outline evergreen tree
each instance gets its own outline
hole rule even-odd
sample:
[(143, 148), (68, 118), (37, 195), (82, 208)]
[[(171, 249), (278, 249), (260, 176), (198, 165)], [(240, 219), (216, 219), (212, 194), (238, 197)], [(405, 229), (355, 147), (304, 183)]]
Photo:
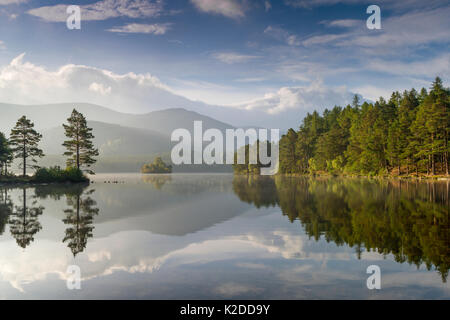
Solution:
[(17, 122), (15, 127), (11, 131), (9, 144), (12, 146), (12, 152), (14, 153), (14, 157), (17, 158), (22, 159), (23, 176), (26, 176), (26, 171), (27, 167), (38, 168), (38, 166), (34, 165), (27, 165), (27, 159), (31, 157), (31, 162), (37, 163), (35, 157), (43, 157), (44, 155), (42, 150), (38, 148), (39, 142), (43, 136), (34, 130), (34, 125), (26, 116), (22, 116)]
[(0, 133), (0, 177), (1, 175), (5, 175), (7, 174), (8, 164), (12, 162), (13, 158), (13, 154), (8, 141), (5, 136), (1, 131)]
[[(304, 118), (298, 131), (291, 129), (280, 139), (280, 173), (313, 173), (317, 171), (330, 173), (343, 172), (361, 174), (386, 174), (394, 170), (401, 174), (410, 174), (410, 169), (415, 169), (416, 174), (422, 173), (433, 174), (448, 174), (450, 146), (449, 142), (450, 118), (450, 90), (444, 87), (440, 78), (436, 78), (429, 92), (422, 88), (419, 94), (415, 89), (401, 93), (393, 92), (388, 102), (382, 97), (374, 103), (364, 102), (360, 104), (358, 97), (354, 96), (353, 103), (345, 108), (335, 107), (331, 110), (325, 110), (321, 115), (315, 111)], [(248, 171), (248, 165), (242, 168)]]
[[(87, 122), (85, 117), (74, 108), (71, 115), (67, 120), (69, 124), (63, 124), (65, 131), (65, 135), (70, 139), (63, 142), (63, 146), (67, 148), (67, 151), (63, 154), (68, 157), (66, 163), (68, 167), (75, 167), (80, 170), (82, 166), (89, 167), (96, 162), (95, 156), (98, 156), (98, 149), (95, 149), (92, 140), (94, 137), (92, 133), (92, 128), (87, 127)], [(93, 173), (90, 169), (86, 171)]]
[(280, 151), (283, 155), (279, 162), (279, 170), (283, 173), (296, 173), (297, 161), (296, 156), (296, 152), (295, 147), (297, 139), (297, 133), (293, 129), (289, 129), (287, 133), (283, 135), (280, 141)]

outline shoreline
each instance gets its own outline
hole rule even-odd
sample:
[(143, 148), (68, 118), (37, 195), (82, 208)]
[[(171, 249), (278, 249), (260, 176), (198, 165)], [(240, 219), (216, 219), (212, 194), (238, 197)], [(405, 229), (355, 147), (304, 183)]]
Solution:
[(25, 186), (42, 185), (69, 185), (84, 184), (89, 185), (92, 181), (88, 178), (84, 179), (86, 180), (76, 181), (72, 181), (68, 180), (62, 181), (37, 181), (30, 177), (29, 179), (21, 177), (19, 178), (9, 178), (5, 179), (3, 178), (4, 177), (0, 178), (0, 187), (3, 186), (12, 186), (10, 185), (16, 186), (27, 185)]
[(447, 175), (423, 176), (402, 176), (376, 175), (370, 176), (372, 175), (364, 175), (352, 174), (354, 175), (346, 174), (335, 174), (337, 175), (329, 174), (278, 174), (265, 176), (257, 174), (233, 174), (236, 176), (247, 176), (270, 177), (282, 176), (287, 177), (301, 177), (324, 178), (354, 178), (377, 179), (384, 179), (407, 180), (414, 180), (425, 181), (429, 180), (436, 181), (450, 181), (450, 175), (446, 176)]

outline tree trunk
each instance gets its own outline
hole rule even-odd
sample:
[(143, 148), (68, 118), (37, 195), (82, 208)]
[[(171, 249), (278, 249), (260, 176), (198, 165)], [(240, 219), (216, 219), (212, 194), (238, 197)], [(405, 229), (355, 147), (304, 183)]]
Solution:
[(432, 134), (432, 146), (431, 163), (432, 171), (432, 175), (435, 175), (435, 163), (434, 146), (434, 134)]
[(23, 149), (23, 175), (25, 178), (26, 174), (26, 149), (25, 140), (24, 138)]
[(446, 175), (449, 175), (449, 171), (448, 158), (448, 151), (446, 151), (445, 154), (445, 163), (446, 171)]
[(76, 161), (77, 169), (81, 168), (80, 167), (79, 152), (79, 145), (77, 145), (77, 152), (76, 159), (77, 159)]

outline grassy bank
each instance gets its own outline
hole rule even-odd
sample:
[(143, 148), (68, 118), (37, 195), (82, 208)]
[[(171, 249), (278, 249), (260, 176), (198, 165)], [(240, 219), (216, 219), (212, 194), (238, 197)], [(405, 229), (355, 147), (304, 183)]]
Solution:
[(12, 175), (0, 176), (0, 184), (31, 184), (54, 183), (89, 183), (89, 178), (80, 170), (76, 168), (72, 168), (62, 169), (56, 166), (55, 167), (45, 168), (40, 168), (35, 172), (33, 176), (20, 176)]

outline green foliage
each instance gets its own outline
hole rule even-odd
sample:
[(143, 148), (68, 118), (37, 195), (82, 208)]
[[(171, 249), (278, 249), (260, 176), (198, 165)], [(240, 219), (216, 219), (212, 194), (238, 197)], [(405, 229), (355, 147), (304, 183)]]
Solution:
[[(94, 148), (92, 140), (94, 137), (92, 133), (92, 129), (87, 126), (86, 118), (81, 113), (74, 109), (73, 110), (71, 115), (67, 120), (69, 124), (63, 124), (65, 131), (65, 135), (70, 139), (63, 142), (63, 146), (68, 150), (63, 154), (68, 157), (66, 164), (69, 167), (75, 167), (80, 170), (84, 166), (88, 168), (97, 161), (93, 158), (99, 155), (98, 149)], [(85, 170), (90, 173), (94, 173), (90, 170)]]
[(166, 173), (171, 173), (172, 171), (172, 166), (165, 163), (164, 162), (161, 157), (156, 157), (153, 162), (152, 164), (144, 164), (141, 169), (141, 173), (149, 174), (152, 173), (157, 173), (161, 174)]
[(26, 116), (22, 116), (17, 122), (15, 126), (11, 131), (9, 142), (9, 144), (14, 155), (14, 158), (22, 159), (23, 176), (26, 176), (26, 170), (28, 166), (35, 169), (39, 167), (34, 164), (30, 165), (27, 162), (29, 157), (32, 163), (37, 163), (36, 157), (43, 157), (44, 155), (43, 151), (37, 147), (42, 137), (43, 136), (34, 130), (34, 125)]
[[(270, 162), (268, 165), (264, 165), (260, 162), (259, 147), (260, 141), (258, 140), (252, 145), (248, 145), (248, 144), (243, 147), (241, 147), (239, 151), (234, 153), (234, 162), (232, 166), (233, 170), (235, 174), (244, 175), (260, 175), (261, 171), (261, 168), (270, 167)], [(245, 156), (245, 163), (238, 163), (238, 152), (244, 152)], [(268, 155), (271, 155), (271, 143), (266, 141), (264, 143), (268, 144), (267, 145), (267, 151)], [(256, 155), (256, 163), (250, 163), (250, 155), (252, 154)]]
[(280, 173), (289, 174), (301, 174), (326, 172), (332, 174), (346, 173), (370, 175), (401, 174), (406, 173), (449, 174), (449, 161), (448, 157), (450, 149), (449, 139), (450, 117), (450, 90), (443, 87), (441, 79), (436, 78), (429, 93), (423, 88), (419, 94), (415, 89), (401, 93), (395, 91), (388, 102), (381, 98), (374, 103), (364, 102), (361, 106), (358, 97), (354, 98), (353, 104), (344, 108), (335, 107), (331, 110), (325, 110), (322, 115), (314, 112), (305, 117), (298, 131), (291, 129), (280, 139)]
[(1, 131), (0, 133), (0, 176), (3, 175), (7, 175), (8, 173), (8, 164), (12, 163), (13, 157), (13, 153), (8, 141), (5, 136)]
[(33, 181), (36, 182), (48, 183), (53, 182), (85, 182), (89, 180), (84, 176), (82, 171), (76, 168), (69, 167), (64, 170), (57, 166), (48, 168), (39, 168), (35, 173), (33, 177)]

